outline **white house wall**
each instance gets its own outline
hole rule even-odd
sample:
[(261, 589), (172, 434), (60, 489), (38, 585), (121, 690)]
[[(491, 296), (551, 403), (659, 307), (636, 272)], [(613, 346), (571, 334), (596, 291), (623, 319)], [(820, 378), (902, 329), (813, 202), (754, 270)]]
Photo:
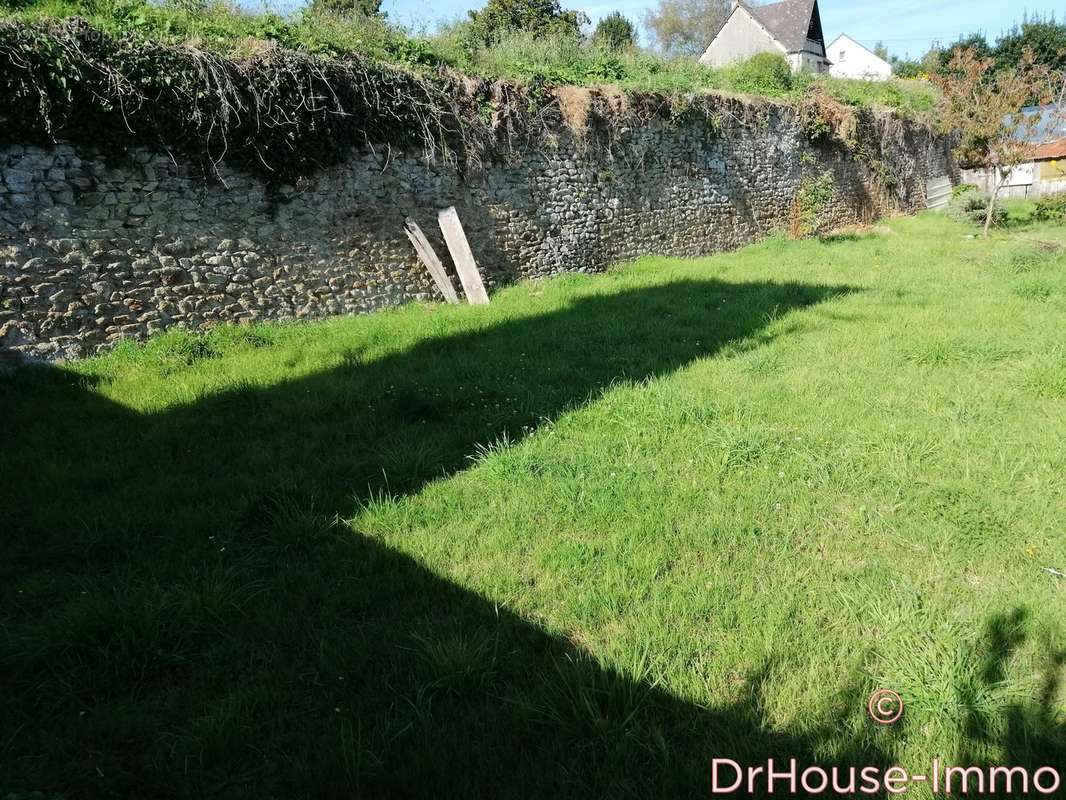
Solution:
[(748, 59), (759, 53), (770, 52), (785, 55), (785, 50), (770, 34), (764, 27), (760, 24), (743, 8), (738, 8), (732, 14), (718, 35), (699, 60), (703, 65), (719, 68)]
[(793, 72), (809, 72), (817, 74), (825, 72), (825, 61), (820, 54), (807, 51), (799, 53), (793, 53), (788, 56), (788, 60)]
[[(1000, 198), (1014, 199), (1037, 198), (1066, 191), (1066, 178), (1056, 175), (1047, 179), (1041, 176), (1040, 165), (1031, 163), (1021, 165), (1013, 171), (1000, 191)], [(972, 169), (962, 171), (962, 182), (973, 184), (986, 193), (992, 193), (998, 180), (993, 169)]]
[(891, 65), (849, 37), (843, 35), (827, 47), (827, 56), (832, 65), (829, 72), (836, 77), (873, 80), (888, 80), (892, 75)]

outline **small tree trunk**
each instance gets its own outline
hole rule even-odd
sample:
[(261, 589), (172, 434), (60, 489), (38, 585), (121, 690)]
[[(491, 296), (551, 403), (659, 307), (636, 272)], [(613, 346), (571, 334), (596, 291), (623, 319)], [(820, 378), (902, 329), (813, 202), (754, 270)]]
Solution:
[(983, 236), (987, 237), (989, 233), (994, 215), (997, 199), (1000, 192), (1009, 177), (1009, 172), (1004, 174), (1002, 170), (997, 169), (998, 180), (996, 182), (993, 191), (990, 196), (983, 231)]

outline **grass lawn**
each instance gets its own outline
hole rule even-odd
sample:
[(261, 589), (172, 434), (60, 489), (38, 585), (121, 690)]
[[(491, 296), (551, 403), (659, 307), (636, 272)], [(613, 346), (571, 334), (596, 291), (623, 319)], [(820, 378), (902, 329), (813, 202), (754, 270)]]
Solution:
[[(504, 289), (488, 308), (424, 306), (319, 323), (219, 330), (201, 339), (178, 333), (63, 368), (22, 369), (0, 381), (0, 501), (4, 516), (0, 597), (0, 793), (42, 791), (47, 798), (707, 797), (712, 757), (754, 764), (767, 756), (843, 766), (995, 763), (1066, 766), (1066, 581), (1044, 569), (1066, 570), (1066, 257), (1066, 229), (1028, 227), (982, 241), (948, 218), (929, 214), (862, 234), (798, 243), (777, 240), (696, 262), (649, 258), (601, 276), (571, 276)], [(873, 725), (864, 706), (875, 688), (899, 691), (907, 711), (895, 726)]]

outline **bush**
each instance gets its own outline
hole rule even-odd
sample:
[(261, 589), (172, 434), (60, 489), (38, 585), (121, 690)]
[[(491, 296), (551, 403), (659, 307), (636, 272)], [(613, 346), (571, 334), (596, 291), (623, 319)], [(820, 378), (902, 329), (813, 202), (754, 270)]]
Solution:
[[(948, 207), (950, 215), (962, 222), (983, 226), (987, 216), (990, 197), (971, 184), (962, 184), (954, 190)], [(992, 226), (1002, 226), (1007, 220), (1007, 212), (1001, 205), (997, 205), (992, 217)]]
[[(463, 71), (489, 77), (501, 76), (538, 84), (575, 85), (610, 82), (621, 83), (629, 77), (631, 60), (627, 54), (612, 52), (592, 45), (586, 41), (569, 34), (538, 35), (526, 32), (505, 34), (490, 47), (477, 46), (464, 50), (461, 45), (457, 53), (457, 63)], [(452, 34), (455, 40), (463, 42), (462, 25)]]
[(925, 71), (921, 62), (910, 60), (898, 60), (893, 63), (893, 72), (894, 76), (900, 79), (922, 79), (925, 75)]
[(726, 70), (727, 81), (735, 90), (743, 93), (779, 96), (788, 92), (792, 89), (794, 81), (792, 71), (788, 62), (783, 56), (772, 53), (760, 53), (748, 60)]
[(523, 32), (537, 37), (555, 35), (567, 35), (579, 39), (581, 26), (589, 21), (587, 16), (577, 11), (564, 11), (557, 0), (490, 0), (482, 10), (469, 12), (470, 22), (469, 34), (480, 43), (490, 45), (506, 33)]
[(1034, 220), (1045, 222), (1066, 222), (1066, 193), (1059, 193), (1040, 198), (1035, 202)]
[(599, 21), (593, 35), (593, 42), (599, 46), (612, 51), (619, 51), (634, 47), (636, 42), (636, 30), (633, 24), (619, 12), (615, 11)]
[[(381, 0), (313, 0), (310, 7), (312, 11), (344, 16), (372, 17), (380, 11)], [(197, 3), (205, 2), (203, 0), (177, 0), (186, 3), (190, 2)]]
[(835, 185), (832, 173), (828, 171), (817, 178), (805, 180), (796, 195), (790, 212), (789, 235), (794, 239), (802, 239), (817, 233), (820, 225), (820, 218), (832, 200), (835, 190)]

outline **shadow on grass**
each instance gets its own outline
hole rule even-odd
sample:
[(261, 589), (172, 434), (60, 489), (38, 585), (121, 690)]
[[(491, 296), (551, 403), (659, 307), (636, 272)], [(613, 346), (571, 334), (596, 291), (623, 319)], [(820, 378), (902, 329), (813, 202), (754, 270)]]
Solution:
[[(1054, 711), (1066, 664), (1066, 652), (1058, 650), (1046, 643), (1042, 649), (1046, 655), (1041, 672), (1040, 705), (1035, 709), (1015, 703), (999, 714), (990, 715), (980, 701), (981, 695), (995, 689), (1007, 680), (1007, 665), (1028, 636), (1028, 610), (1017, 608), (1008, 613), (995, 615), (987, 621), (983, 640), (972, 658), (981, 666), (976, 687), (962, 687), (960, 697), (964, 711), (962, 723), (965, 740), (956, 762), (963, 765), (975, 764), (984, 766), (1025, 765), (1034, 768), (1049, 766), (1061, 770), (1066, 764), (1066, 731)], [(995, 796), (1030, 796), (1042, 793), (1029, 786), (1029, 791), (1001, 792)], [(986, 754), (990, 751), (1003, 754), (998, 762), (990, 762)]]
[(109, 402), (61, 370), (20, 371), (0, 385), (0, 411), (10, 423), (0, 458), (7, 557), (2, 564), (0, 790), (83, 797), (407, 798), (418, 797), (705, 797), (713, 756), (754, 764), (771, 757), (848, 766), (889, 764), (905, 725), (850, 734), (871, 687), (855, 682), (826, 713), (793, 732), (770, 729), (763, 708), (771, 665), (750, 677), (736, 698), (706, 709), (663, 692), (646, 662), (638, 661), (625, 673), (605, 668), (572, 642), (430, 572), (412, 558), (334, 523), (380, 492), (407, 493), (465, 468), (480, 444), (516, 439), (621, 380), (641, 380), (667, 374), (739, 341), (763, 341), (768, 321), (844, 290), (823, 287), (688, 281), (645, 290), (580, 299), (565, 310), (420, 343), (405, 352), (363, 364), (355, 347), (344, 367), (278, 385), (227, 390), (182, 407), (141, 415)]

